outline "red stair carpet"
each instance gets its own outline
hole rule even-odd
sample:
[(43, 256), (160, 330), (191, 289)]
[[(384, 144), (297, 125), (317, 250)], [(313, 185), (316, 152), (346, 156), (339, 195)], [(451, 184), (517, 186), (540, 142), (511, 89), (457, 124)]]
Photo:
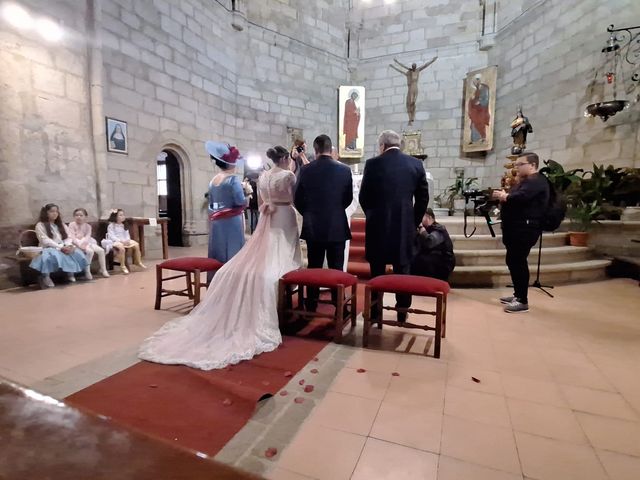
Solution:
[(262, 354), (253, 359), (221, 370), (203, 371), (183, 366), (173, 366), (142, 362), (97, 383), (66, 398), (66, 403), (109, 417), (115, 422), (192, 450), (214, 455), (243, 427), (253, 414), (259, 400), (269, 394), (276, 394), (289, 380), (324, 348), (326, 342), (284, 336), (284, 342), (276, 351)]
[(370, 278), (370, 269), (369, 264), (365, 258), (365, 218), (353, 217), (351, 220), (351, 231), (352, 237), (349, 249), (349, 255), (347, 267), (347, 271), (361, 279), (366, 279)]

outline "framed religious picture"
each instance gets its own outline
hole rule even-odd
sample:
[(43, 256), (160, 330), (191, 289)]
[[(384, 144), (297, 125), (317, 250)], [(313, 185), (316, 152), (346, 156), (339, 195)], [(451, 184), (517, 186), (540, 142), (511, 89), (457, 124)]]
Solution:
[(107, 151), (122, 154), (128, 154), (127, 122), (107, 117), (106, 118)]
[(413, 156), (417, 158), (426, 158), (426, 156), (421, 145), (421, 131), (415, 131), (413, 132), (403, 132), (402, 135), (404, 144), (403, 149), (404, 153), (408, 155)]
[(497, 66), (490, 66), (485, 68), (469, 72), (466, 77), (464, 88), (465, 95), (464, 108), (463, 152), (474, 152), (489, 151), (493, 149), (493, 139), (495, 112)]
[(339, 110), (338, 115), (338, 153), (340, 158), (363, 158), (364, 151), (365, 99), (365, 88), (361, 86), (340, 86), (339, 91), (338, 106)]
[(303, 133), (303, 129), (294, 127), (289, 127), (288, 125), (287, 130), (287, 144), (284, 146), (287, 148), (291, 148), (297, 140), (303, 140), (304, 138)]

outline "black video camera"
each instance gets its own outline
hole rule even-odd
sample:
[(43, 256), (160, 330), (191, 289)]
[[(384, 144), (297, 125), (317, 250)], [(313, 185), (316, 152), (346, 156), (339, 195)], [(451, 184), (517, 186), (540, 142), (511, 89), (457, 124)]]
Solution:
[[(471, 190), (463, 191), (463, 195), (465, 199), (465, 205), (472, 199), (474, 203), (473, 210), (473, 216), (478, 215), (484, 217), (492, 237), (496, 236), (492, 226), (501, 222), (491, 218), (491, 214), (499, 206), (499, 200), (491, 198), (493, 189), (490, 188), (485, 190), (479, 190), (475, 189)], [(464, 215), (464, 234), (467, 239), (475, 233), (476, 229), (475, 226), (471, 233), (467, 235), (467, 221), (468, 213), (467, 208), (465, 208)]]

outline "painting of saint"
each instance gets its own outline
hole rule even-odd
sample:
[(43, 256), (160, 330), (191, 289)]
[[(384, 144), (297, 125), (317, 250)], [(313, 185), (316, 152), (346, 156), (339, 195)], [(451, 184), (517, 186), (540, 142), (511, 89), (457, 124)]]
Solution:
[(493, 133), (495, 102), (495, 90), (497, 71), (497, 67), (493, 66), (484, 69), (471, 72), (467, 75), (465, 85), (465, 113), (463, 137), (463, 152), (490, 151), (493, 147)]
[(363, 156), (364, 148), (364, 87), (352, 86), (340, 86), (339, 91), (339, 156), (342, 158), (359, 158)]

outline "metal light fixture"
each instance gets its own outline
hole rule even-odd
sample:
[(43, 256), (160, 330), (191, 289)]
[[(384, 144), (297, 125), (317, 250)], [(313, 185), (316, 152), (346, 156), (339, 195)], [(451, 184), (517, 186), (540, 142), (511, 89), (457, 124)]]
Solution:
[[(617, 84), (619, 80), (624, 84), (624, 70), (621, 61), (622, 57), (628, 64), (632, 65), (634, 70), (630, 79), (633, 85), (625, 93), (630, 93), (637, 87), (636, 82), (640, 81), (640, 73), (638, 69), (640, 65), (640, 32), (634, 33), (633, 30), (640, 30), (640, 26), (628, 27), (617, 29), (611, 24), (606, 30), (611, 34), (605, 46), (601, 51), (605, 54), (604, 73), (604, 78), (607, 84), (611, 85), (613, 92), (613, 99), (588, 105), (584, 112), (584, 117), (599, 117), (604, 121), (630, 106), (630, 101), (617, 99)], [(593, 82), (595, 84), (598, 72)]]

